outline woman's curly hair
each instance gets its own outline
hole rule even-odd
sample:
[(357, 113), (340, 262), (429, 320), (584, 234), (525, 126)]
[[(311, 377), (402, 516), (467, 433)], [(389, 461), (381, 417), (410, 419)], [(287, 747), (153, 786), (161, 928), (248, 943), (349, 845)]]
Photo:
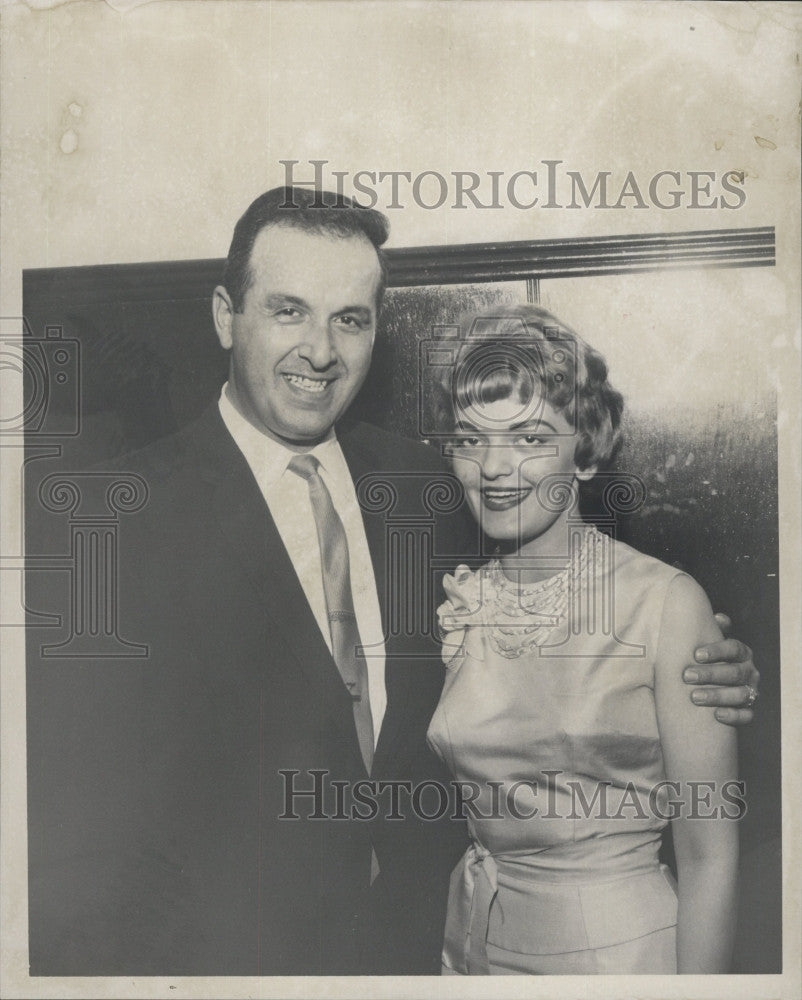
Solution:
[(574, 426), (578, 436), (574, 459), (578, 469), (601, 469), (611, 464), (621, 444), (620, 426), (624, 402), (620, 393), (610, 385), (606, 360), (576, 333), (544, 308), (534, 305), (519, 305), (472, 316), (460, 326), (461, 334), (454, 364), (441, 370), (434, 393), (435, 419), (443, 433), (454, 431), (457, 410), (513, 397), (525, 407), (536, 397), (542, 397)]

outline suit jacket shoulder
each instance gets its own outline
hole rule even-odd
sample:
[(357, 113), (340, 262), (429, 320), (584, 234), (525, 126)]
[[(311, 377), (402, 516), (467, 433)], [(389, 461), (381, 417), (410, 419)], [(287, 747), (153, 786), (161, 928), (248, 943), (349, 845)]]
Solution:
[(448, 468), (435, 447), (402, 436), (365, 422), (350, 421), (346, 419), (338, 425), (337, 434), (342, 447), (347, 455), (349, 449), (355, 449), (372, 458), (376, 464), (377, 469), (394, 469), (400, 471), (419, 471), (432, 474), (448, 472)]

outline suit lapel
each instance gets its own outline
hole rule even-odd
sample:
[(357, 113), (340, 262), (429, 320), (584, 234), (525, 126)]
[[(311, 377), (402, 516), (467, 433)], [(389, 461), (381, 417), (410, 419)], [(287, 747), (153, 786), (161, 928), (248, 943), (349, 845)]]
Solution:
[[(372, 562), (380, 607), (386, 654), (385, 679), (387, 698), (387, 705), (377, 744), (372, 774), (379, 774), (392, 746), (404, 725), (407, 707), (413, 685), (414, 673), (400, 656), (399, 636), (390, 634), (389, 577), (387, 570), (387, 516), (385, 512), (370, 512), (363, 504), (361, 512)], [(357, 491), (360, 478), (385, 471), (391, 476), (393, 471), (386, 468), (386, 458), (373, 454), (368, 446), (358, 440), (356, 432), (338, 428), (338, 437)]]
[[(276, 634), (282, 636), (310, 690), (333, 707), (331, 717), (336, 719), (344, 740), (352, 744), (355, 757), (361, 760), (350, 698), (312, 612), (279, 533), (245, 459), (226, 428), (214, 402), (197, 423), (194, 438), (200, 481), (209, 492), (209, 506), (236, 562), (259, 597)], [(378, 774), (404, 728), (416, 673), (401, 656), (401, 637), (389, 634), (390, 609), (388, 588), (386, 514), (361, 510), (375, 577), (385, 639), (387, 706), (374, 757), (373, 774)], [(346, 427), (337, 432), (355, 487), (366, 474), (385, 471), (390, 475), (396, 470), (387, 468), (387, 456), (374, 454), (364, 436)]]
[[(276, 526), (246, 461), (225, 427), (216, 405), (201, 418), (195, 443), (199, 458), (200, 479), (209, 493), (210, 507), (234, 559), (258, 596), (275, 633), (284, 637), (286, 647), (293, 655), (306, 682), (325, 696), (326, 701), (347, 709), (345, 717), (353, 728), (350, 698), (343, 684), (337, 667), (323, 638)], [(354, 729), (354, 744), (359, 755)]]

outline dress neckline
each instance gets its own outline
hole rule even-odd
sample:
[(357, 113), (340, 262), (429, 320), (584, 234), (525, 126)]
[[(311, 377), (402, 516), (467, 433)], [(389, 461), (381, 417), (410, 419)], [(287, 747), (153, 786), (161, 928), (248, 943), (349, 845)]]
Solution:
[(593, 525), (585, 525), (580, 545), (572, 550), (570, 559), (562, 569), (546, 579), (527, 586), (518, 585), (505, 574), (499, 560), (494, 558), (484, 569), (483, 575), (488, 586), (484, 591), (483, 602), (490, 641), (495, 650), (507, 659), (516, 658), (545, 643), (556, 629), (566, 620), (569, 603), (591, 571), (597, 547), (609, 539)]

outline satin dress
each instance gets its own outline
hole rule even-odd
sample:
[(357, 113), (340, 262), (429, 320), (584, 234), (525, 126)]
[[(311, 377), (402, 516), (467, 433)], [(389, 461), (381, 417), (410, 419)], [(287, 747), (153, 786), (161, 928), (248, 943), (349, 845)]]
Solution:
[(444, 583), (449, 600), (439, 610), (447, 672), (443, 693), (428, 730), (428, 741), (461, 784), (472, 844), (452, 873), (443, 952), (443, 974), (513, 974), (676, 973), (677, 894), (673, 875), (657, 860), (662, 834), (670, 813), (654, 699), (654, 664), (666, 591), (679, 571), (583, 525), (575, 531), (571, 560), (562, 572), (533, 587), (521, 588), (506, 578), (497, 561), (475, 572), (461, 566)]

